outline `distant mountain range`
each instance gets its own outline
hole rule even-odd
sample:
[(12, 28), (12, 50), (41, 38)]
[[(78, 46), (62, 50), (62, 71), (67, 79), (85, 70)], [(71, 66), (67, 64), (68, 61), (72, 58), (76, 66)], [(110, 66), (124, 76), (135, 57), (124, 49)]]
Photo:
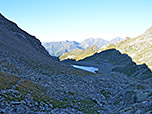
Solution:
[(123, 38), (119, 37), (115, 37), (117, 38), (114, 38), (111, 40), (110, 41), (102, 39), (103, 38), (91, 38), (87, 39), (80, 43), (80, 46), (85, 49), (88, 47), (93, 47), (91, 46), (96, 45), (99, 49), (108, 44), (114, 43), (114, 44), (118, 42), (123, 40)]
[(53, 42), (43, 42), (42, 45), (44, 46), (51, 56), (54, 56), (58, 57), (62, 55), (63, 53), (68, 52), (75, 49), (87, 49), (89, 46), (89, 48), (93, 46), (94, 45), (96, 45), (99, 49), (104, 46), (111, 43), (116, 43), (122, 40), (123, 40), (123, 38), (117, 37), (109, 41), (105, 40), (101, 38), (91, 38), (87, 39), (82, 42), (78, 43), (80, 42), (73, 41), (69, 41)]
[(75, 41), (62, 41), (60, 42), (47, 42), (43, 43), (43, 45), (49, 53), (52, 57), (53, 56), (57, 57), (61, 55), (66, 52), (68, 52), (74, 49), (84, 49), (78, 45), (80, 45), (81, 44)]

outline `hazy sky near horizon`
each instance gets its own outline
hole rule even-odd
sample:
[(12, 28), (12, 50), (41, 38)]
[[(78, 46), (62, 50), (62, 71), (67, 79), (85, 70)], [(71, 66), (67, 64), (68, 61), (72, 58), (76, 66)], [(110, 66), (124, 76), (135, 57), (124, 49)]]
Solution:
[(118, 36), (125, 38), (126, 36), (133, 37), (137, 36), (141, 34), (152, 25), (152, 0), (1, 0), (0, 7), (0, 11), (4, 16), (18, 24), (19, 27), (31, 34), (35, 36), (43, 42), (56, 41), (73, 40), (78, 41), (82, 41), (87, 38), (102, 38), (108, 40)]

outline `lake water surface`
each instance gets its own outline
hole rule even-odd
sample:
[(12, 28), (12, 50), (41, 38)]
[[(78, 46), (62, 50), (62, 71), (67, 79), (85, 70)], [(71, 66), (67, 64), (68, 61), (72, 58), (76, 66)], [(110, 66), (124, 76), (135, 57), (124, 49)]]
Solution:
[(71, 65), (75, 68), (76, 68), (84, 70), (91, 72), (96, 73), (96, 71), (100, 70), (96, 67), (91, 67), (85, 66), (75, 65)]

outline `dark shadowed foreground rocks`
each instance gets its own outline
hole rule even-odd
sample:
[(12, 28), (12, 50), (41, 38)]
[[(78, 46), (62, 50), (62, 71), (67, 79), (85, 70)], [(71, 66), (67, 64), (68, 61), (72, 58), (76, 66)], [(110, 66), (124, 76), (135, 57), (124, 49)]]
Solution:
[[(102, 57), (98, 57), (98, 62), (94, 58), (94, 61), (82, 61), (78, 64), (82, 64), (89, 65), (91, 62), (91, 66), (96, 66), (101, 69), (98, 74), (95, 74), (73, 68), (71, 66), (60, 63), (56, 61), (50, 56), (37, 39), (19, 28), (15, 23), (11, 22), (5, 18), (0, 14), (0, 113), (9, 114), (52, 114), (86, 114), (84, 113), (93, 114), (136, 114), (150, 114), (152, 110), (152, 100), (151, 73), (147, 71), (148, 72), (143, 72), (148, 68), (144, 67), (143, 70), (134, 65), (133, 69), (137, 69), (138, 75), (134, 75), (134, 71), (128, 73), (123, 72), (126, 70), (122, 69), (116, 68), (119, 61), (115, 62), (116, 61), (110, 62), (110, 59), (103, 61), (103, 57), (109, 54), (108, 57), (112, 57), (113, 53), (104, 52)], [(150, 75), (143, 79), (143, 75), (147, 76), (147, 73)], [(119, 56), (121, 61), (121, 53)], [(127, 64), (128, 66), (132, 64)], [(129, 71), (129, 67), (127, 71)]]

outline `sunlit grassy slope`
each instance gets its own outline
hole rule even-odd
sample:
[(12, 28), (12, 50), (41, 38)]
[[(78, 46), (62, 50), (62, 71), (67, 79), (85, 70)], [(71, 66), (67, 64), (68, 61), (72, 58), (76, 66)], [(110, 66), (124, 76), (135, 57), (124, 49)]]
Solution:
[(75, 59), (77, 61), (85, 58), (91, 56), (97, 52), (98, 50), (97, 46), (93, 45), (92, 47), (85, 49), (87, 50), (78, 49), (72, 50), (69, 52), (67, 52), (60, 56), (60, 61), (62, 61), (68, 59)]
[(141, 64), (145, 63), (152, 71), (152, 52), (151, 54), (152, 50), (152, 28), (151, 26), (148, 30), (141, 35), (137, 37), (133, 38), (127, 38), (124, 40), (120, 42), (115, 45), (114, 44), (110, 44), (104, 47), (103, 47), (101, 51), (114, 48), (118, 50), (122, 53), (125, 53), (129, 55), (136, 64)]

